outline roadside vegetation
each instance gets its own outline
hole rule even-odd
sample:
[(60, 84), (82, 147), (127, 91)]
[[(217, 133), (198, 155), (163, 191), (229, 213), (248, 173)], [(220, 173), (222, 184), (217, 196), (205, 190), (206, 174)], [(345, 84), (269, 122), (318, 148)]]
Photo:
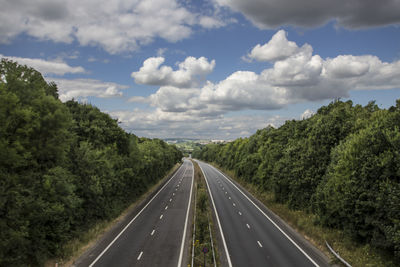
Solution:
[(214, 163), (226, 170), (230, 170), (230, 175), (263, 200), (266, 204), (321, 247), (325, 247), (325, 239), (353, 266), (398, 266), (400, 262), (400, 155), (400, 99), (388, 109), (381, 109), (372, 101), (367, 106), (355, 105), (350, 101), (335, 101), (321, 108), (309, 119), (288, 121), (279, 128), (270, 127), (260, 130), (250, 138), (241, 138), (224, 145), (209, 144), (192, 156), (206, 161)]
[(73, 100), (63, 103), (58, 99), (57, 86), (44, 80), (41, 74), (33, 69), (2, 59), (0, 65), (0, 262), (0, 266), (42, 266), (48, 258), (66, 258), (73, 253), (73, 246), (67, 246), (70, 242), (117, 216), (166, 174), (183, 156), (177, 148), (157, 139), (140, 138), (119, 128), (117, 121), (90, 104), (82, 104)]
[[(207, 186), (200, 168), (196, 162), (192, 161), (194, 166), (195, 176), (195, 204), (196, 202), (194, 218), (195, 216), (194, 253), (193, 267), (204, 266), (204, 254), (203, 250), (207, 249), (208, 252), (205, 254), (206, 266), (214, 266), (214, 256), (216, 266), (219, 266), (219, 254), (217, 253), (216, 238), (212, 214), (211, 204), (208, 195)], [(193, 251), (193, 239), (191, 245)], [(192, 262), (191, 258), (189, 265)], [(193, 252), (191, 250), (191, 257)]]

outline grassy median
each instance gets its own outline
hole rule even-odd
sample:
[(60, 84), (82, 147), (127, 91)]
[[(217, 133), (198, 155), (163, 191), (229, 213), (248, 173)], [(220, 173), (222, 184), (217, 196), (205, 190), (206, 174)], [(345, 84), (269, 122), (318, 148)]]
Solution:
[[(195, 174), (194, 173), (195, 195), (195, 218), (194, 222), (195, 226), (194, 243), (194, 252), (193, 247), (193, 237), (192, 237), (190, 258), (189, 265), (192, 266), (192, 251), (194, 253), (193, 264), (194, 267), (203, 266), (219, 266), (219, 256), (217, 252), (216, 242), (216, 238), (212, 214), (211, 203), (210, 203), (207, 191), (207, 186), (200, 168), (196, 162), (192, 161), (193, 162)], [(207, 250), (207, 254), (203, 252)]]

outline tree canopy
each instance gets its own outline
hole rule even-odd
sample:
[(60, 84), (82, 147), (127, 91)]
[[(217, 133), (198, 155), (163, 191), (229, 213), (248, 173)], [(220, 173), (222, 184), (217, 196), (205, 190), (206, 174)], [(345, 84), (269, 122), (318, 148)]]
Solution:
[(223, 167), (234, 171), (238, 178), (258, 186), (262, 190), (272, 192), (278, 202), (287, 203), (290, 208), (303, 210), (317, 214), (321, 224), (343, 230), (357, 240), (388, 251), (399, 261), (400, 256), (400, 99), (390, 109), (379, 109), (375, 103), (371, 102), (365, 106), (355, 105), (350, 101), (345, 102), (337, 100), (319, 109), (316, 114), (307, 119), (288, 121), (279, 128), (268, 127), (247, 138), (241, 138), (224, 145), (210, 144), (197, 151), (193, 156), (208, 161), (215, 162)]
[(40, 73), (31, 68), (2, 59), (0, 65), (0, 266), (40, 266), (50, 257), (58, 257), (63, 255), (62, 244), (91, 228), (96, 222), (112, 219), (162, 177), (182, 156), (175, 146), (168, 145), (161, 140), (140, 138), (126, 132), (118, 126), (118, 122), (92, 105), (79, 103), (73, 100), (63, 103), (58, 99), (57, 86), (53, 83), (47, 83)]

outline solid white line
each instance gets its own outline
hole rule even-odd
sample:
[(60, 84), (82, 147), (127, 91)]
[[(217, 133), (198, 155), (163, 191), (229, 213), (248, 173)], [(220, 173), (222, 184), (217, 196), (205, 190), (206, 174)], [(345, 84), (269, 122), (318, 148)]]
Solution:
[(182, 236), (181, 247), (178, 263), (177, 267), (181, 267), (183, 262), (183, 256), (184, 246), (187, 228), (189, 216), (190, 209), (192, 196), (192, 192), (194, 179), (194, 166), (192, 162), (190, 161), (192, 165), (193, 170), (192, 175), (192, 180), (190, 189), (190, 193), (189, 198), (188, 205), (186, 213), (186, 217), (185, 222), (183, 234)]
[(269, 216), (262, 211), (260, 207), (253, 202), (247, 195), (243, 193), (241, 189), (240, 189), (228, 178), (220, 171), (216, 168), (210, 165), (208, 165), (217, 171), (227, 180), (244, 196), (271, 222), (286, 238), (302, 252), (302, 254), (306, 256), (315, 266), (319, 267), (319, 266), (303, 249), (291, 238), (272, 220)]
[(261, 241), (257, 241), (258, 245), (262, 248), (263, 247), (261, 243), (259, 242)]
[(143, 254), (143, 251), (141, 251), (137, 259), (138, 260), (140, 260)]
[(227, 247), (221, 224), (219, 218), (214, 201), (211, 190), (210, 189), (208, 181), (204, 172), (199, 162), (200, 161), (195, 161), (198, 163), (201, 170), (206, 181), (207, 186), (213, 206), (220, 232), (224, 247), (228, 262), (228, 266), (231, 267), (232, 267), (232, 265), (229, 252)]
[(247, 228), (250, 229), (250, 225), (248, 224), (246, 224)]
[(155, 229), (153, 229), (151, 233), (151, 235), (154, 235), (155, 231)]
[(183, 163), (178, 170), (175, 173), (164, 185), (150, 200), (140, 211), (125, 227), (110, 243), (97, 257), (89, 266), (90, 267), (92, 267), (104, 254), (113, 244), (126, 230), (136, 219), (146, 208), (157, 196), (166, 186), (177, 174), (179, 171), (183, 166)]

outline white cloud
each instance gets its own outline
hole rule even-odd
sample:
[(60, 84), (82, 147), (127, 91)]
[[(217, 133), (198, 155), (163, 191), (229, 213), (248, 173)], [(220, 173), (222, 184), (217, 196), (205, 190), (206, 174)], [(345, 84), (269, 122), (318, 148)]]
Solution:
[(226, 25), (226, 23), (218, 18), (209, 16), (201, 16), (199, 19), (199, 23), (202, 27), (210, 29), (213, 28), (218, 28), (222, 27)]
[(76, 73), (84, 73), (85, 69), (81, 66), (75, 67), (69, 66), (66, 62), (52, 61), (47, 61), (42, 59), (34, 58), (27, 58), (15, 57), (5, 56), (0, 54), (0, 58), (6, 58), (12, 61), (17, 62), (22, 65), (26, 65), (35, 69), (40, 72), (45, 76), (51, 74), (59, 75), (63, 75), (69, 73), (75, 74)]
[(113, 1), (103, 0), (91, 0), (87, 1), (73, 0), (42, 0), (34, 1), (28, 0), (10, 1), (2, 0), (0, 12), (0, 43), (9, 43), (18, 35), (23, 33), (41, 40), (50, 40), (56, 42), (70, 43), (76, 40), (80, 44), (86, 46), (98, 46), (113, 54), (129, 51), (133, 51), (157, 38), (161, 38), (173, 43), (188, 37), (192, 34), (193, 28), (197, 25), (206, 28), (222, 27), (224, 25), (218, 17), (210, 17), (197, 13), (191, 13), (179, 0), (145, 0), (137, 1), (117, 0)]
[(255, 25), (263, 29), (267, 28), (271, 29), (281, 26), (289, 25), (305, 27), (313, 27), (323, 25), (332, 20), (336, 20), (339, 25), (348, 28), (361, 28), (400, 24), (400, 1), (394, 0), (369, 1), (365, 0), (309, 0), (305, 1), (291, 0), (266, 0), (262, 1), (258, 0), (214, 0), (221, 6), (228, 7), (235, 11), (240, 12)]
[(248, 56), (248, 58), (257, 60), (258, 61), (272, 61), (281, 60), (286, 58), (292, 55), (299, 49), (297, 45), (293, 42), (287, 40), (286, 33), (284, 30), (280, 30), (273, 36), (269, 42), (263, 45), (257, 44), (252, 50)]
[[(162, 65), (164, 58), (151, 58), (145, 61), (142, 68), (138, 72), (134, 72), (135, 81), (143, 84), (162, 85), (157, 92), (146, 98), (133, 99), (137, 102), (146, 102), (157, 109), (160, 114), (176, 114), (173, 116), (193, 116), (197, 118), (209, 118), (213, 116), (221, 116), (231, 111), (246, 110), (269, 110), (282, 108), (290, 104), (311, 101), (316, 101), (348, 96), (350, 90), (385, 89), (400, 88), (400, 61), (390, 62), (383, 62), (375, 56), (369, 55), (360, 56), (340, 55), (334, 58), (323, 59), (318, 55), (313, 55), (313, 48), (308, 44), (299, 47), (294, 43), (286, 39), (285, 31), (280, 31), (265, 45), (257, 45), (261, 49), (265, 49), (264, 57), (254, 57), (254, 59), (266, 60), (266, 58), (274, 61), (273, 66), (265, 69), (260, 73), (248, 71), (237, 71), (221, 81), (216, 83), (208, 81), (199, 86), (192, 74), (209, 73), (213, 68), (215, 61), (209, 62), (205, 59), (199, 64), (200, 59), (188, 57), (184, 62), (180, 63), (178, 71), (173, 71), (171, 67)], [(270, 51), (276, 51), (276, 56)]]
[(307, 109), (300, 115), (300, 118), (301, 120), (310, 118), (312, 116), (316, 113), (312, 111), (313, 110)]
[(165, 86), (186, 87), (193, 87), (198, 85), (204, 81), (206, 75), (210, 73), (215, 68), (215, 59), (209, 62), (207, 58), (201, 57), (197, 59), (193, 57), (188, 57), (178, 65), (178, 70), (174, 71), (171, 67), (162, 65), (166, 59), (162, 57), (153, 57), (145, 60), (140, 70), (136, 72), (132, 72), (131, 76), (134, 78), (136, 83), (141, 84)]
[(91, 96), (96, 97), (102, 98), (121, 97), (123, 94), (121, 90), (128, 88), (128, 86), (118, 84), (110, 82), (105, 82), (97, 80), (91, 79), (75, 79), (71, 80), (63, 79), (56, 79), (50, 78), (49, 81), (53, 81), (58, 85), (59, 96), (60, 100), (64, 102), (73, 99), (71, 98), (80, 99), (84, 99)]
[(276, 116), (271, 117), (259, 115), (255, 116), (253, 115), (223, 116), (223, 115), (204, 118), (191, 115), (184, 112), (179, 113), (173, 112), (164, 112), (158, 109), (147, 111), (137, 109), (130, 111), (116, 111), (110, 112), (111, 116), (118, 119), (126, 130), (131, 131), (140, 136), (164, 138), (167, 137), (184, 137), (232, 140), (238, 137), (248, 136), (255, 133), (259, 129), (267, 127), (268, 125), (279, 126), (284, 123), (287, 118)]

